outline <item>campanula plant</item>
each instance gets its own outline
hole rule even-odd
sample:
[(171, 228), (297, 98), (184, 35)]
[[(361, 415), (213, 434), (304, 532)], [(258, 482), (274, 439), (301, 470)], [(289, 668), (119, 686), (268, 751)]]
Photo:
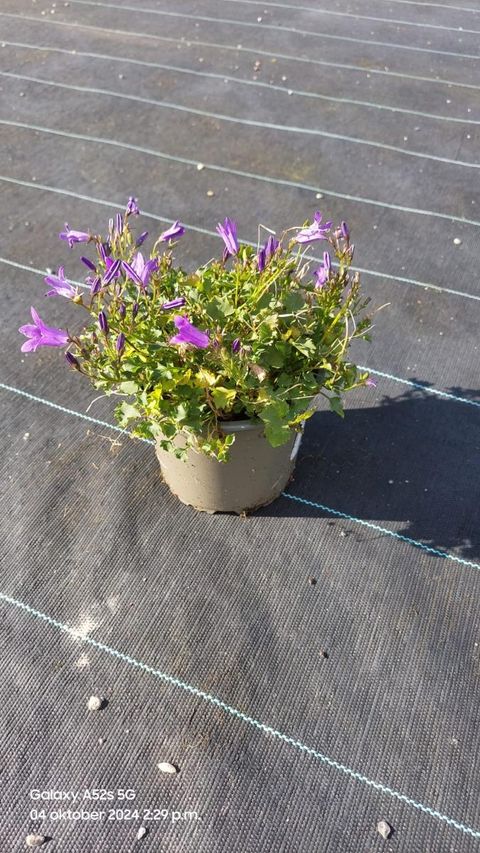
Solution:
[[(227, 217), (218, 227), (220, 255), (191, 273), (174, 261), (173, 246), (186, 232), (178, 220), (146, 249), (148, 234), (144, 231), (135, 236), (131, 225), (139, 213), (137, 201), (131, 197), (124, 212), (111, 219), (105, 236), (66, 227), (59, 236), (73, 251), (80, 244), (80, 260), (88, 273), (81, 287), (69, 281), (63, 267), (46, 277), (47, 296), (68, 298), (82, 312), (86, 322), (79, 333), (51, 327), (31, 308), (33, 322), (19, 328), (26, 339), (21, 350), (28, 353), (44, 346), (64, 348), (68, 365), (88, 377), (95, 388), (122, 398), (115, 411), (119, 424), (138, 436), (155, 438), (164, 450), (178, 450), (178, 435), (183, 435), (186, 447), (193, 447), (218, 460), (226, 460), (235, 436), (224, 425), (245, 419), (263, 422), (265, 437), (273, 448), (285, 444), (313, 413), (320, 394), (328, 399), (332, 411), (343, 415), (342, 398), (347, 391), (372, 381), (347, 358), (352, 339), (369, 337), (370, 321), (365, 312), (368, 301), (361, 295), (359, 276), (350, 272), (354, 248), (345, 222), (336, 227), (316, 212), (312, 221), (288, 230), (278, 238), (271, 234), (256, 247), (240, 243), (235, 222)], [(320, 249), (321, 262), (312, 260), (311, 252)]]

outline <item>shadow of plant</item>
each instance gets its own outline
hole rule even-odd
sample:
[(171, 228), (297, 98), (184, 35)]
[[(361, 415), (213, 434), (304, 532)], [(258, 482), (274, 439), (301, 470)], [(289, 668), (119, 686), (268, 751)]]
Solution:
[[(455, 549), (467, 558), (480, 557), (480, 535), (477, 512), (480, 501), (480, 412), (473, 407), (413, 389), (394, 399), (386, 396), (375, 407), (348, 410), (343, 421), (326, 411), (321, 411), (308, 422), (294, 478), (287, 490), (293, 494), (323, 504), (351, 515), (381, 523), (387, 521), (400, 523), (397, 531), (441, 550)], [(279, 501), (262, 511), (275, 516), (293, 515), (322, 515), (322, 510), (288, 501)], [(457, 388), (451, 391), (468, 399), (478, 398), (478, 392)]]

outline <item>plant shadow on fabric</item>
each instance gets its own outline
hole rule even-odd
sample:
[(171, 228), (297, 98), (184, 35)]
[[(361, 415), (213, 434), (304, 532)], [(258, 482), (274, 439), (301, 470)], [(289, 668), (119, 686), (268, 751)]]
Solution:
[[(328, 412), (319, 412), (307, 425), (294, 479), (287, 490), (293, 494), (366, 520), (398, 523), (392, 529), (441, 550), (455, 549), (466, 559), (480, 558), (480, 536), (476, 515), (480, 500), (480, 412), (475, 407), (413, 390), (394, 398), (386, 396), (373, 408), (349, 409), (343, 421)], [(280, 500), (263, 510), (263, 515), (331, 517), (327, 512), (292, 501)], [(478, 391), (452, 388), (450, 392), (468, 399), (478, 399)], [(371, 531), (357, 531), (361, 538), (382, 535)]]

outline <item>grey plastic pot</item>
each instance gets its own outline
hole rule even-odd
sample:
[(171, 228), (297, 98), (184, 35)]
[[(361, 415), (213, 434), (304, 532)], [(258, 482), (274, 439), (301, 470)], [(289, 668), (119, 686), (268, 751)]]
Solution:
[[(222, 432), (230, 434), (235, 432), (235, 440), (229, 452), (229, 461), (220, 462), (190, 448), (185, 462), (173, 454), (162, 449), (157, 442), (156, 450), (164, 481), (181, 502), (208, 513), (223, 512), (240, 513), (253, 510), (270, 503), (278, 497), (291, 477), (302, 435), (293, 431), (289, 442), (279, 447), (272, 447), (264, 436), (263, 424), (257, 421), (245, 420), (222, 423)], [(177, 436), (177, 446), (182, 446), (182, 438)]]

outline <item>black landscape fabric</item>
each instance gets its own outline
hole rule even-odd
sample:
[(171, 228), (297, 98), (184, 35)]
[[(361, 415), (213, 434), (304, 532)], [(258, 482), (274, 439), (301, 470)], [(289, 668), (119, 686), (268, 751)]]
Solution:
[[(1, 852), (24, 851), (27, 834), (46, 836), (44, 849), (66, 853), (334, 853), (472, 853), (480, 844), (478, 729), (480, 538), (479, 246), (480, 4), (372, 0), (261, 2), (250, 0), (60, 2), (3, 0), (0, 5), (0, 118), (2, 211), (1, 465), (2, 518), (0, 599), (2, 668)], [(214, 226), (228, 214), (238, 221), (241, 238), (255, 241), (258, 221), (278, 230), (304, 222), (317, 209), (350, 225), (366, 292), (378, 308), (372, 344), (356, 345), (353, 357), (372, 370), (378, 386), (351, 393), (345, 419), (322, 410), (309, 422), (289, 495), (247, 518), (202, 515), (180, 504), (162, 484), (153, 448), (110, 429), (113, 408), (65, 366), (58, 351), (23, 356), (18, 328), (43, 298), (45, 269), (66, 263), (68, 275), (79, 278), (78, 254), (56, 239), (64, 223), (100, 231), (131, 194), (138, 197), (146, 228), (160, 230), (177, 218), (191, 227), (176, 252), (189, 267), (207, 260), (220, 250)], [(72, 317), (66, 300), (49, 300), (48, 320), (63, 327)], [(87, 711), (92, 694), (108, 700), (102, 711)], [(376, 829), (381, 819), (393, 830), (387, 840)], [(178, 773), (161, 773), (158, 763), (172, 763)]]

